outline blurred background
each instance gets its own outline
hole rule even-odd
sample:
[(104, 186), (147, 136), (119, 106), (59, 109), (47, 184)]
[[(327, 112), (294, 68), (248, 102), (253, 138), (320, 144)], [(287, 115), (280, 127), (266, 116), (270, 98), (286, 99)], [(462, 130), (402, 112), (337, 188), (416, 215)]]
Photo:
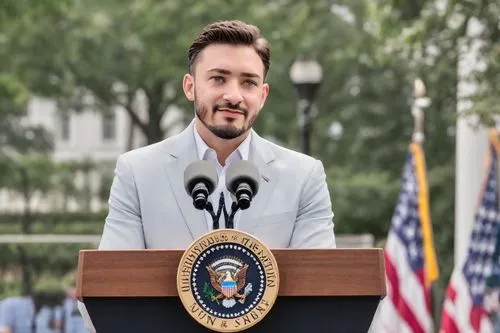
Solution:
[[(439, 308), (456, 259), (455, 246), (456, 178), (459, 129), (463, 127), (463, 140), (475, 154), (464, 156), (463, 163), (483, 165), (485, 128), (495, 125), (495, 117), (500, 111), (500, 100), (497, 87), (500, 82), (499, 2), (495, 0), (255, 0), (251, 1), (189, 0), (42, 0), (36, 1), (2, 0), (0, 6), (0, 300), (11, 296), (28, 295), (35, 290), (64, 288), (60, 282), (76, 269), (78, 250), (97, 247), (107, 211), (107, 200), (117, 157), (126, 151), (162, 140), (182, 130), (193, 118), (193, 109), (182, 93), (182, 76), (187, 70), (187, 50), (194, 37), (206, 23), (226, 19), (238, 19), (257, 25), (271, 44), (270, 97), (256, 124), (256, 130), (265, 137), (290, 148), (304, 151), (323, 161), (327, 174), (335, 217), (335, 230), (341, 246), (384, 246), (401, 184), (401, 175), (414, 129), (411, 109), (415, 102), (414, 81), (419, 77), (425, 84), (424, 94), (431, 102), (425, 109), (425, 139), (423, 146), (427, 164), (431, 217), (440, 272), (435, 301)], [(468, 169), (472, 178), (483, 171)]]

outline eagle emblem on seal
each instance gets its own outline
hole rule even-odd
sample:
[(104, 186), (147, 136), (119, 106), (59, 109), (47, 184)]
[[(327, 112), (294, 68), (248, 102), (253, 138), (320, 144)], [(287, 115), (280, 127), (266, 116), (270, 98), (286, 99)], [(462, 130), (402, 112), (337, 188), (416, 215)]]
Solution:
[(215, 261), (213, 264), (206, 267), (210, 277), (210, 283), (217, 293), (211, 296), (211, 301), (217, 302), (222, 301), (222, 305), (227, 308), (233, 307), (237, 301), (244, 304), (246, 298), (252, 290), (252, 286), (250, 283), (245, 286), (246, 282), (247, 272), (249, 265), (242, 262), (236, 258), (232, 257), (228, 257)]

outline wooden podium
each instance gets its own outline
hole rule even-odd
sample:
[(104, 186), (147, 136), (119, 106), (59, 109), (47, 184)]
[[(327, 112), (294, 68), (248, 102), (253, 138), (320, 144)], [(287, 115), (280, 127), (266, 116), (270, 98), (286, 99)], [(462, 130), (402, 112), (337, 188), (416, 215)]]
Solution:
[[(386, 294), (383, 249), (340, 249), (318, 250), (274, 249), (273, 253), (278, 263), (280, 278), (279, 296), (270, 312), (261, 322), (250, 328), (249, 332), (321, 332), (356, 333), (367, 332), (379, 302)], [(98, 333), (157, 332), (205, 332), (210, 331), (193, 320), (184, 308), (178, 296), (176, 284), (177, 267), (183, 254), (183, 250), (124, 250), (120, 251), (82, 250), (79, 255), (77, 283), (77, 296), (84, 303)]]

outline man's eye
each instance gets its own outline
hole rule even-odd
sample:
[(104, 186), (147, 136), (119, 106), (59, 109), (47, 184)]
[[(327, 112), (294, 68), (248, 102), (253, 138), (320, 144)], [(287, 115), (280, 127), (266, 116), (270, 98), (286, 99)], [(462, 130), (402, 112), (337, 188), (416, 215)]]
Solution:
[(257, 82), (256, 82), (252, 80), (246, 80), (245, 82), (244, 80), (244, 85), (250, 87), (252, 87), (257, 86)]
[(216, 82), (224, 82), (224, 77), (220, 76), (214, 76), (210, 78)]

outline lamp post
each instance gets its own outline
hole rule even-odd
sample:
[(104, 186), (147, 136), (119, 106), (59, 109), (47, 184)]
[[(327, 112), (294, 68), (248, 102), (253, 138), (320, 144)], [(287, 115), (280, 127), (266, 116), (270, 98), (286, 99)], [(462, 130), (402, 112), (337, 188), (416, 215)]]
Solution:
[(289, 72), (290, 78), (297, 92), (299, 98), (298, 105), (298, 122), (301, 134), (301, 148), (302, 152), (309, 155), (310, 153), (310, 137), (312, 121), (312, 108), (314, 99), (319, 86), (321, 84), (323, 76), (321, 65), (317, 61), (310, 59), (298, 58), (292, 65)]

